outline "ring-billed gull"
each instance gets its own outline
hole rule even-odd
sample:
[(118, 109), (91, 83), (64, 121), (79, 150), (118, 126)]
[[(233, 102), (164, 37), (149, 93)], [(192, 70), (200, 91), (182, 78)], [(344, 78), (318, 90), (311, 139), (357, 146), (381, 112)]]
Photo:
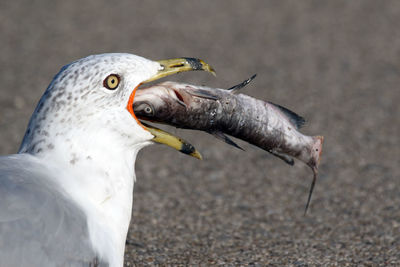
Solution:
[(18, 154), (0, 157), (0, 266), (122, 266), (126, 237), (131, 217), (132, 193), (135, 179), (134, 164), (137, 153), (143, 147), (155, 141), (168, 144), (175, 147), (181, 145), (187, 153), (199, 157), (194, 149), (181, 141), (172, 136), (141, 125), (133, 113), (132, 104), (135, 92), (139, 85), (178, 72), (193, 70), (205, 70), (213, 73), (212, 68), (201, 60), (189, 58), (155, 61), (129, 54), (100, 54), (78, 60), (62, 68), (52, 81), (39, 102), (32, 116)]

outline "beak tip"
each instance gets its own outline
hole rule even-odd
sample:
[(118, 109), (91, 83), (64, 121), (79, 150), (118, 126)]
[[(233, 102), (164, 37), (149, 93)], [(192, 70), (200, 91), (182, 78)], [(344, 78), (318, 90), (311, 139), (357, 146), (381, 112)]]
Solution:
[(216, 72), (211, 66), (209, 71), (214, 77), (218, 76), (216, 74)]
[(196, 151), (191, 154), (190, 155), (200, 160), (203, 160), (203, 158), (201, 154), (196, 150)]

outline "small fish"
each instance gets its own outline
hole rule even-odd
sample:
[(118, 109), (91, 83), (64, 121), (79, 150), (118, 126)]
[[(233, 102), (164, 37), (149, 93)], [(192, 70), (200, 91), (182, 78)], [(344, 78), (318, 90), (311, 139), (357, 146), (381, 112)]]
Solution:
[(173, 82), (165, 82), (146, 88), (141, 88), (137, 91), (133, 105), (134, 114), (141, 120), (166, 124), (181, 128), (205, 131), (233, 146), (240, 148), (228, 135), (238, 138), (265, 150), (293, 166), (295, 157), (308, 165), (312, 170), (314, 174), (305, 210), (307, 211), (317, 177), (319, 161), (322, 152), (323, 136), (304, 136), (299, 130), (305, 122), (303, 118), (287, 108), (270, 102), (266, 102), (243, 94), (236, 94), (239, 90), (250, 82), (255, 76), (227, 90)]

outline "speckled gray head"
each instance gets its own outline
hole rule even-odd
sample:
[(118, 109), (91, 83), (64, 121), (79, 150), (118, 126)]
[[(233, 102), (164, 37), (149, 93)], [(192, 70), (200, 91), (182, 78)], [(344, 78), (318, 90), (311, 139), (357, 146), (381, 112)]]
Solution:
[[(30, 122), (19, 152), (27, 152), (33, 154), (37, 154), (49, 149), (53, 149), (62, 138), (61, 142), (72, 140), (73, 136), (83, 133), (100, 132), (103, 126), (121, 136), (129, 136), (133, 131), (140, 140), (151, 139), (151, 135), (138, 125), (126, 108), (131, 93), (140, 83), (155, 75), (160, 68), (158, 63), (144, 58), (129, 54), (100, 54), (81, 59), (63, 67), (50, 84), (39, 102)], [(115, 88), (107, 88), (106, 80), (112, 74), (114, 78)]]
[(86, 136), (82, 143), (93, 142), (99, 137), (101, 142), (108, 138), (114, 138), (120, 143), (128, 148), (140, 142), (151, 140), (154, 136), (147, 131), (136, 119), (128, 104), (131, 95), (133, 99), (134, 90), (142, 83), (150, 81), (179, 72), (193, 70), (204, 70), (213, 72), (212, 68), (201, 60), (196, 61), (204, 68), (192, 68), (194, 58), (189, 61), (185, 58), (169, 60), (153, 61), (132, 54), (114, 53), (90, 56), (76, 61), (63, 67), (50, 84), (38, 104), (31, 119), (19, 152), (22, 153), (39, 154), (73, 142), (78, 135), (81, 139)]

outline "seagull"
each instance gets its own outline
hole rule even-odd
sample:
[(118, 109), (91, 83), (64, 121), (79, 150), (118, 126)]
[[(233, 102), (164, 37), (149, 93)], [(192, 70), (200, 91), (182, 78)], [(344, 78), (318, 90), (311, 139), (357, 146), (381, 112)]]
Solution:
[(111, 53), (90, 56), (76, 61), (63, 67), (51, 82), (38, 104), (31, 118), (18, 153), (0, 157), (0, 266), (123, 266), (125, 243), (131, 217), (133, 190), (135, 179), (134, 165), (137, 154), (140, 149), (155, 142), (166, 144), (200, 159), (200, 154), (189, 144), (183, 140), (163, 131), (140, 123), (133, 112), (132, 105), (136, 90), (141, 84), (153, 81), (182, 71), (203, 70), (216, 74), (211, 66), (201, 60), (192, 58), (182, 58), (154, 61), (130, 54), (120, 53)]

